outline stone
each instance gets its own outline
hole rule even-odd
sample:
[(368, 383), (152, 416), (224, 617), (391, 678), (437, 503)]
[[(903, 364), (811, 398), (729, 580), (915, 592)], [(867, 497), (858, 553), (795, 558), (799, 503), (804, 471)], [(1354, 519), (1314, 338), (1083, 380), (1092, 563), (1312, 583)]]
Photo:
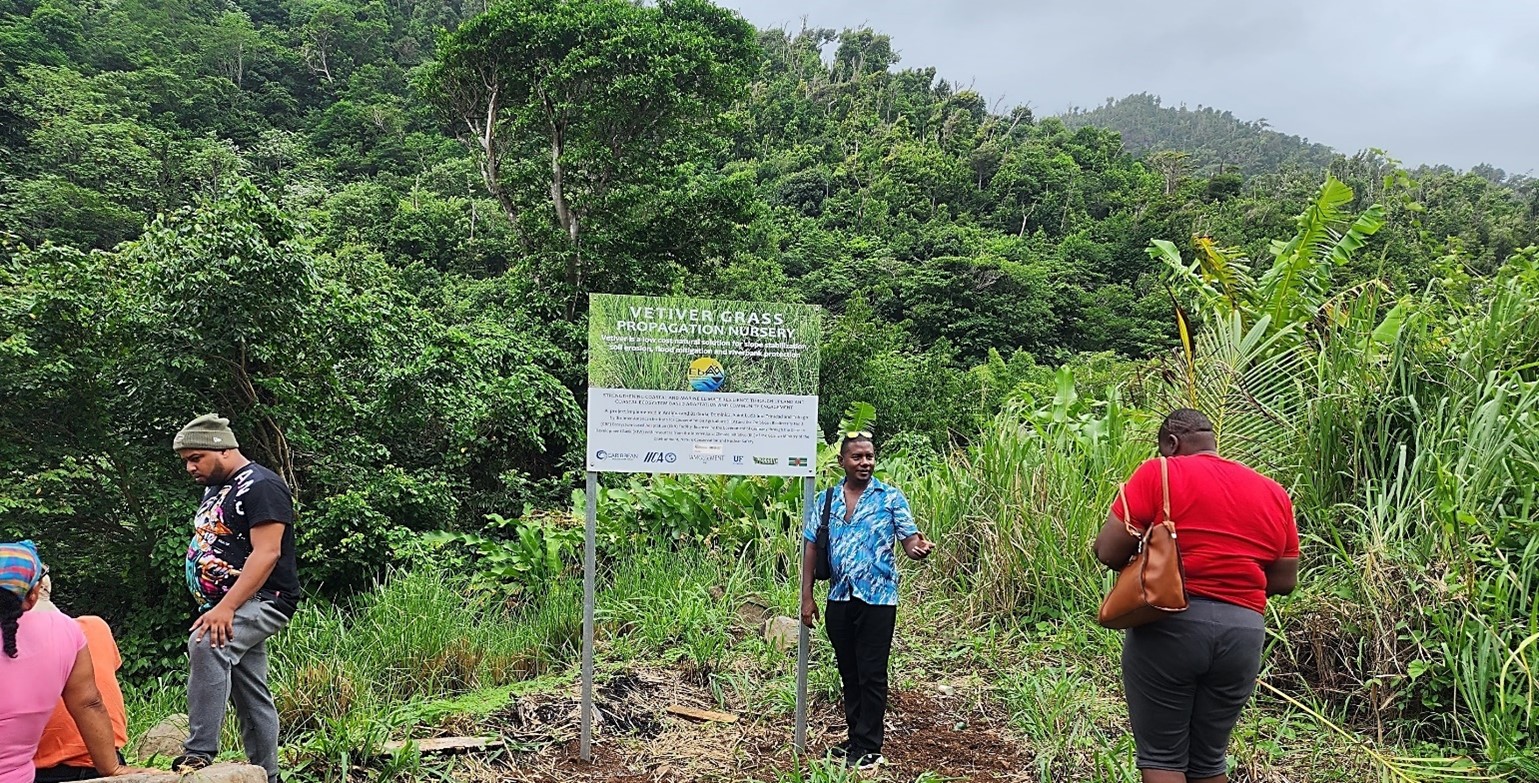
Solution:
[(796, 649), (799, 643), (801, 623), (797, 619), (784, 616), (777, 616), (772, 618), (765, 624), (764, 635), (767, 642), (775, 649), (782, 652)]
[(189, 735), (188, 715), (183, 714), (172, 714), (162, 720), (140, 737), (136, 743), (130, 747), (130, 756), (146, 761), (155, 756), (160, 756), (168, 760), (183, 754), (183, 744)]
[(265, 771), (260, 767), (248, 764), (228, 763), (219, 763), (185, 776), (170, 772), (155, 772), (126, 775), (109, 778), (99, 778), (94, 780), (115, 783), (266, 783), (267, 779)]
[[(181, 779), (182, 783), (266, 783), (267, 779), (266, 771), (256, 765), (231, 763), (213, 765)], [(114, 778), (114, 783), (119, 780)]]
[(955, 687), (947, 684), (939, 684), (935, 687), (938, 693), (943, 696), (949, 697), (954, 695), (956, 691)]

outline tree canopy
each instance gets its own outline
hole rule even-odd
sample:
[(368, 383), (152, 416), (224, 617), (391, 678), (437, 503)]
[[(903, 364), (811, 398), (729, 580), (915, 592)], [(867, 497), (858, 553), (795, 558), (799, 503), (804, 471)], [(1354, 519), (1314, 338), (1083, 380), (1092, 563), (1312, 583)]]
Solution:
[[(341, 595), (366, 585), (424, 530), (484, 531), (490, 517), (565, 504), (581, 463), (585, 293), (675, 293), (816, 303), (828, 312), (820, 393), (826, 430), (853, 401), (874, 402), (891, 432), (932, 450), (968, 442), (1024, 382), (1056, 363), (1148, 360), (1178, 346), (1165, 258), (1147, 253), (1152, 238), (1173, 241), (1177, 258), (1272, 259), (1272, 238), (1292, 236), (1328, 172), (1343, 185), (1342, 215), (1382, 204), (1373, 243), (1317, 283), (1331, 292), (1370, 277), (1397, 291), (1417, 290), (1457, 269), (1486, 274), (1539, 238), (1539, 186), (1493, 169), (1404, 171), (1378, 153), (1338, 154), (1215, 110), (1173, 111), (1147, 95), (1058, 119), (988, 102), (922, 64), (902, 63), (897, 43), (874, 29), (757, 29), (706, 0), (458, 3), (451, 0), (259, 0), (239, 6), (190, 0), (0, 0), (0, 393), (0, 532), (63, 540), (77, 589), (102, 597), (95, 610), (130, 623), (147, 671), (169, 661), (185, 607), (175, 577), (190, 492), (166, 445), (176, 428), (200, 411), (230, 414), (255, 456), (295, 481), (306, 522), (300, 534), (320, 594)], [(1265, 277), (1245, 296), (1265, 298)]]

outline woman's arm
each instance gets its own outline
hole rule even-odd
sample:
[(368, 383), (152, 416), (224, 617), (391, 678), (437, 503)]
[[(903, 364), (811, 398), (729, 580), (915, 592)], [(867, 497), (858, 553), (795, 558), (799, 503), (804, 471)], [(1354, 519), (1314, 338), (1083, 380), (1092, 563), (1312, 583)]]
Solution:
[(1127, 525), (1113, 513), (1109, 513), (1108, 517), (1093, 544), (1093, 551), (1098, 561), (1111, 570), (1118, 571), (1125, 567), (1135, 554), (1140, 540), (1129, 533)]
[(1299, 557), (1281, 558), (1274, 561), (1265, 568), (1266, 580), (1266, 596), (1278, 596), (1287, 595), (1294, 591), (1297, 585)]
[(67, 710), (73, 719), (89, 752), (97, 772), (104, 776), (117, 774), (121, 766), (118, 761), (113, 732), (107, 710), (95, 683), (94, 668), (88, 648), (82, 647), (77, 653), (76, 658), (63, 692), (63, 698)]

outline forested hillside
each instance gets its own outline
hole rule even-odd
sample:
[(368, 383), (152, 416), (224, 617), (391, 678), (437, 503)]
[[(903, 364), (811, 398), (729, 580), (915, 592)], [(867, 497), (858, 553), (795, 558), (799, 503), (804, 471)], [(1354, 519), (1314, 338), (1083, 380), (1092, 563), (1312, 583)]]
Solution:
[[(1015, 617), (1078, 634), (1065, 603), (1094, 597), (1043, 583), (1041, 573), (1092, 585), (1089, 557), (1068, 556), (1038, 571), (1032, 526), (1083, 516), (1057, 533), (1092, 534), (1118, 472), (1132, 467), (1158, 407), (1198, 368), (1172, 306), (1240, 365), (1213, 370), (1236, 385), (1219, 405), (1247, 399), (1249, 374), (1283, 367), (1290, 407), (1263, 410), (1256, 454), (1303, 491), (1309, 552), (1333, 563), (1340, 590), (1299, 601), (1319, 649), (1289, 648), (1288, 671), (1315, 686), (1338, 664), (1357, 679), (1312, 691), (1331, 715), (1364, 727), (1378, 698), (1397, 698), (1388, 741), (1497, 759), (1517, 756), (1535, 729), (1505, 702), (1535, 691), (1503, 678), (1499, 704), (1468, 705), (1484, 684), (1408, 656), (1509, 654), (1535, 627), (1502, 626), (1490, 648), (1439, 647), (1522, 601), (1478, 591), (1490, 579), (1533, 587), (1532, 491), (1521, 497), (1511, 478), (1531, 463), (1534, 367), (1532, 323), (1533, 245), (1539, 242), (1539, 182), (1494, 171), (1404, 170), (1374, 152), (1345, 156), (1213, 109), (1173, 110), (1144, 94), (1058, 119), (1016, 108), (1001, 114), (924, 63), (900, 63), (899, 43), (874, 30), (760, 30), (703, 0), (637, 5), (617, 0), (507, 0), (488, 6), (435, 0), (0, 0), (0, 537), (42, 541), (64, 605), (106, 615), (119, 628), (132, 678), (177, 670), (189, 612), (180, 563), (195, 491), (168, 448), (173, 432), (197, 412), (230, 415), (249, 453), (297, 487), (303, 574), (318, 604), (366, 592), (391, 568), (432, 560), (423, 534), (439, 531), (470, 553), (453, 562), (551, 602), (570, 599), (570, 531), (558, 523), (581, 479), (587, 293), (661, 293), (814, 303), (826, 309), (820, 395), (825, 432), (858, 400), (879, 411), (881, 446), (903, 456), (925, 508), (958, 536), (937, 581), (981, 628)], [(777, 485), (607, 487), (608, 554), (652, 533), (714, 566), (769, 543), (790, 508)], [(1471, 612), (1424, 623), (1380, 611), (1406, 582), (1351, 569), (1363, 551), (1411, 573), (1436, 560), (1466, 580)], [(1508, 427), (1511, 465), (1419, 462), (1407, 443), (1457, 444), (1479, 408)], [(1447, 539), (1419, 551), (1408, 520), (1369, 526), (1402, 501), (1436, 515)], [(541, 667), (569, 661), (569, 636), (539, 641)], [(1382, 224), (1338, 246), (1360, 214)], [(684, 492), (718, 493), (690, 506)]]
[(1333, 163), (1338, 154), (1328, 146), (1274, 130), (1265, 119), (1246, 122), (1219, 108), (1200, 106), (1193, 110), (1183, 105), (1176, 107), (1164, 106), (1159, 96), (1141, 93), (1115, 100), (1109, 99), (1100, 108), (1072, 110), (1062, 118), (1069, 127), (1097, 127), (1118, 131), (1129, 153), (1140, 156), (1163, 151), (1187, 153), (1193, 170), (1211, 173), (1233, 170), (1248, 176), (1288, 168), (1323, 171)]
[[(1207, 179), (1210, 193), (1231, 189), (1254, 189), (1276, 175), (1318, 177), (1329, 171), (1354, 183), (1358, 191), (1378, 198), (1377, 175), (1389, 174), (1392, 163), (1377, 151), (1363, 151), (1346, 157), (1325, 145), (1272, 129), (1266, 120), (1245, 121), (1215, 107), (1164, 106), (1158, 96), (1142, 93), (1107, 102), (1094, 110), (1074, 109), (1060, 118), (1070, 128), (1094, 127), (1118, 132), (1125, 149), (1162, 177), (1169, 192), (1189, 178)], [(1423, 165), (1407, 172), (1415, 184), (1411, 197), (1427, 210), (1420, 217), (1434, 223), (1422, 226), (1432, 238), (1460, 237), (1462, 250), (1478, 235), (1477, 243), (1498, 242), (1488, 264), (1532, 239), (1531, 229), (1489, 231), (1497, 225), (1532, 224), (1539, 209), (1539, 182), (1527, 175), (1513, 175), (1489, 165), (1479, 165), (1464, 173), (1448, 167)], [(1473, 234), (1460, 229), (1459, 225), (1474, 228)]]

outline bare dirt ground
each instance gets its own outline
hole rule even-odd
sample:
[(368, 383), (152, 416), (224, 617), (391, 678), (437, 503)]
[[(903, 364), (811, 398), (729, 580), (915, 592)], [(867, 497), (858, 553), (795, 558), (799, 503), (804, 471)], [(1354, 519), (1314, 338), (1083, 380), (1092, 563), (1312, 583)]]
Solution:
[[(592, 763), (579, 759), (577, 693), (567, 692), (517, 698), (506, 707), (476, 721), (445, 726), (446, 733), (500, 735), (510, 746), (501, 752), (467, 760), (455, 775), (457, 779), (519, 783), (575, 783), (581, 781), (615, 781), (619, 783), (721, 783), (727, 781), (779, 781), (808, 762), (796, 759), (791, 750), (792, 720), (786, 715), (763, 720), (745, 714), (735, 723), (698, 722), (665, 712), (670, 703), (715, 709), (705, 690), (670, 670), (629, 672), (599, 684), (596, 700), (601, 717)], [(885, 755), (888, 763), (866, 780), (912, 781), (929, 772), (933, 779), (999, 783), (1024, 779), (1023, 772), (1031, 767), (1025, 750), (1009, 735), (1001, 715), (973, 693), (907, 690), (894, 692), (888, 709)], [(844, 736), (844, 720), (835, 705), (815, 704), (809, 719), (808, 749), (815, 758)]]

